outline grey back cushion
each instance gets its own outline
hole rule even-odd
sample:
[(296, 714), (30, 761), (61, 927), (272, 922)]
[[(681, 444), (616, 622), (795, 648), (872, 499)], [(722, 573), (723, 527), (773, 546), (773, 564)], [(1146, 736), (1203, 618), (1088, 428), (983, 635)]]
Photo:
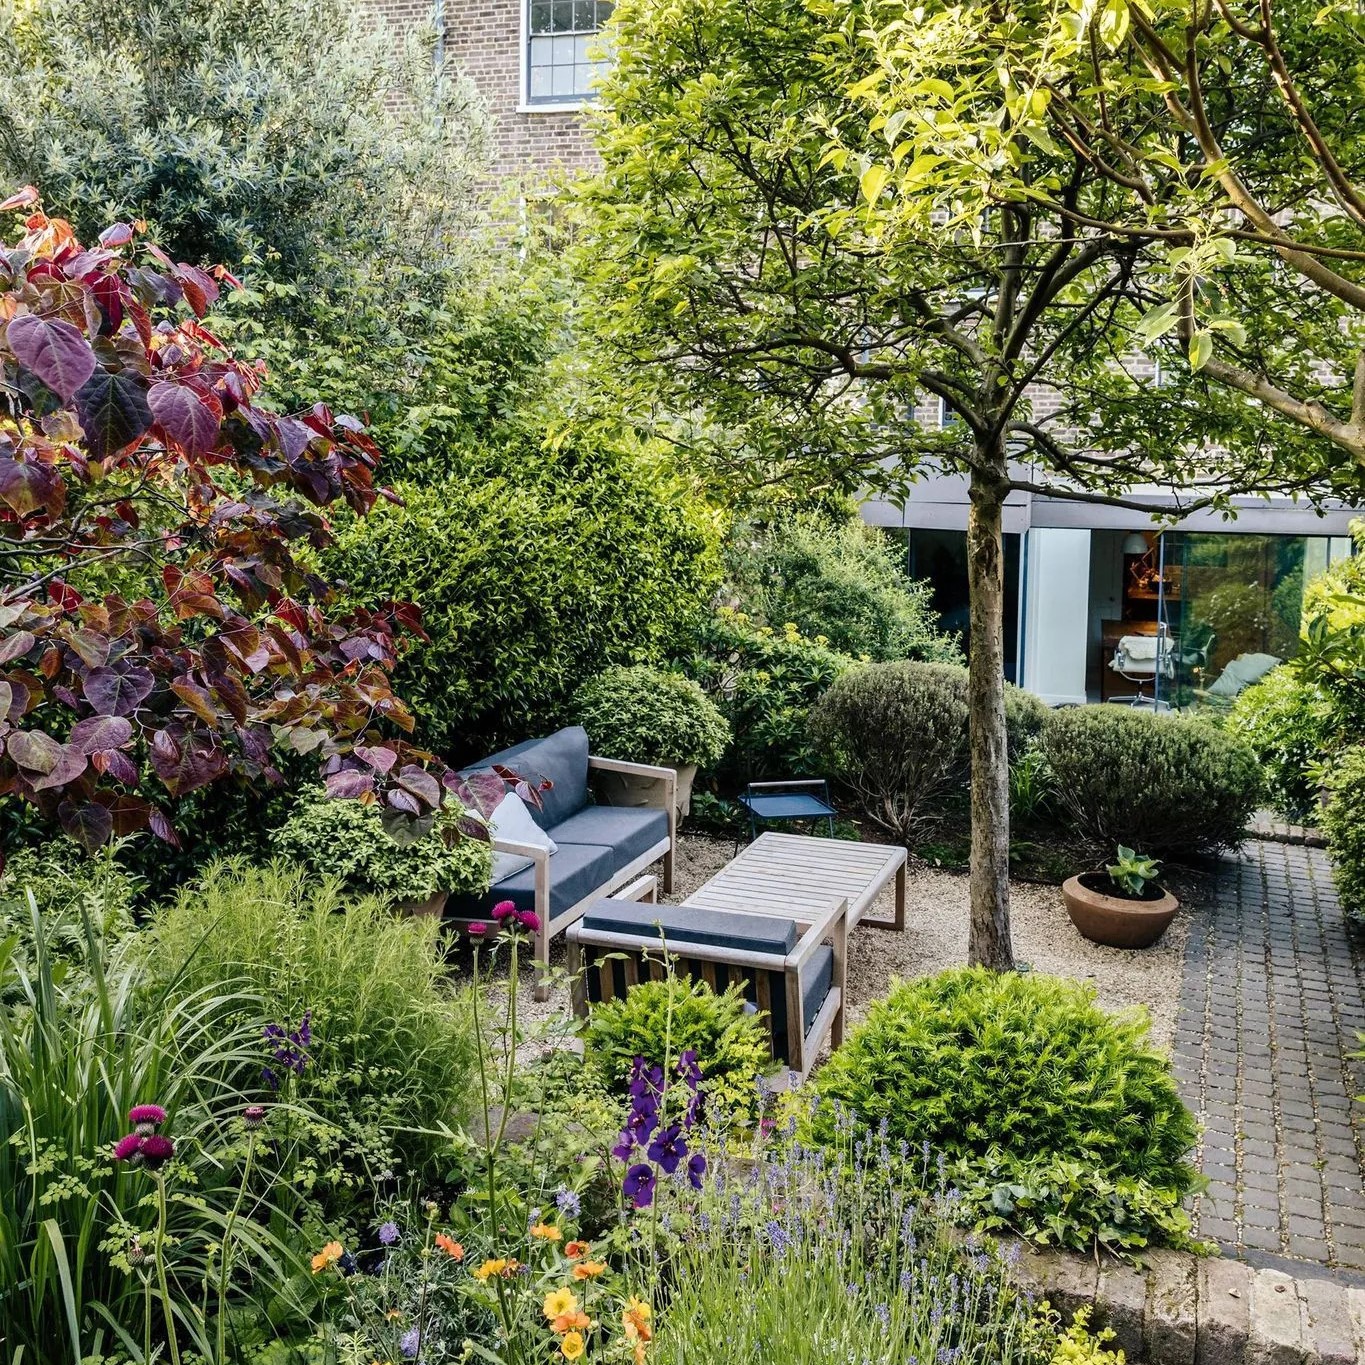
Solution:
[(583, 928), (635, 936), (658, 943), (660, 926), (670, 948), (684, 953), (686, 943), (701, 944), (753, 952), (786, 955), (795, 947), (798, 937), (796, 921), (771, 916), (715, 911), (694, 907), (605, 899), (593, 905), (584, 916)]
[[(487, 769), (495, 764), (511, 769), (527, 782), (539, 798), (540, 805), (529, 799), (527, 805), (536, 823), (547, 830), (567, 819), (586, 806), (588, 799), (588, 737), (583, 727), (575, 726), (562, 729), (546, 737), (527, 740), (484, 759), (465, 772)], [(548, 780), (552, 785), (549, 789), (537, 791), (541, 783)]]

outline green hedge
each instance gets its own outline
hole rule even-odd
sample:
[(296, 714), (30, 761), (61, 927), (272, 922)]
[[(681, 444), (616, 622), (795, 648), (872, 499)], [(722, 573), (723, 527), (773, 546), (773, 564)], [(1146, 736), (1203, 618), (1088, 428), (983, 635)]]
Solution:
[(1316, 768), (1338, 743), (1338, 719), (1331, 699), (1318, 684), (1302, 679), (1292, 665), (1280, 665), (1242, 693), (1231, 706), (1224, 723), (1227, 730), (1252, 748), (1264, 772), (1266, 799), (1287, 819), (1312, 823), (1316, 820), (1320, 782)]
[(470, 454), (461, 472), (430, 486), (399, 485), (404, 507), (383, 507), (341, 529), (338, 545), (326, 555), (326, 572), (346, 583), (348, 600), (369, 605), (388, 599), (417, 601), (430, 642), (416, 644), (394, 670), (394, 687), (417, 714), (417, 738), (453, 760), (478, 756), (504, 741), (515, 741), (564, 723), (571, 695), (582, 682), (609, 664), (656, 661), (678, 646), (707, 606), (716, 577), (711, 531), (700, 508), (662, 492), (657, 480), (628, 452), (573, 447), (552, 451), (528, 447)]
[(1197, 1136), (1196, 1123), (1179, 1098), (1167, 1059), (1148, 1044), (1145, 1014), (1111, 1015), (1095, 1004), (1093, 989), (1059, 978), (963, 968), (895, 985), (815, 1076), (814, 1137), (826, 1146), (839, 1147), (851, 1114), (859, 1127), (881, 1132), (916, 1164), (941, 1155), (972, 1219), (987, 1226), (1013, 1226), (1033, 1237), (1079, 1247), (1137, 1248), (1149, 1242), (1185, 1242), (1190, 1222), (1179, 1205), (1198, 1180), (1189, 1158)]
[(1121, 843), (1152, 857), (1177, 858), (1202, 855), (1237, 845), (1262, 795), (1262, 775), (1255, 755), (1247, 744), (1207, 720), (1114, 705), (1097, 705), (1063, 709), (1052, 715), (1041, 740), (1065, 822), (1078, 834), (1109, 850)]
[(1352, 920), (1365, 921), (1365, 748), (1357, 747), (1344, 752), (1327, 775), (1328, 799), (1322, 812), (1322, 827), (1327, 839), (1334, 877), (1343, 910)]

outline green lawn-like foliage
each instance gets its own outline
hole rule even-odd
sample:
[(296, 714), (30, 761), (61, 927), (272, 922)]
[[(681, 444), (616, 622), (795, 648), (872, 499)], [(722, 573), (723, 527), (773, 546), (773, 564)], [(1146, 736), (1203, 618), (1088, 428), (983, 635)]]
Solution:
[(812, 1125), (818, 1141), (834, 1145), (848, 1113), (869, 1130), (880, 1130), (919, 1160), (923, 1151), (940, 1154), (972, 1217), (991, 1226), (1012, 1225), (1042, 1240), (1078, 1246), (1100, 1243), (1121, 1248), (1161, 1240), (1183, 1241), (1189, 1225), (1178, 1204), (1198, 1181), (1188, 1158), (1197, 1136), (1196, 1124), (1178, 1096), (1167, 1059), (1149, 1045), (1145, 1016), (1106, 1014), (1087, 987), (1050, 977), (963, 968), (895, 985), (817, 1075), (814, 1086), (821, 1102)]
[(709, 768), (717, 762), (730, 739), (730, 728), (714, 703), (691, 678), (642, 665), (610, 668), (586, 682), (573, 697), (572, 717), (587, 730), (593, 752), (611, 758), (648, 763), (697, 764)]
[(711, 1116), (721, 1119), (752, 1114), (757, 1097), (756, 1080), (773, 1066), (764, 1023), (744, 1010), (744, 995), (738, 986), (719, 993), (703, 982), (672, 976), (633, 987), (625, 996), (594, 1005), (585, 1037), (585, 1065), (609, 1091), (623, 1096), (627, 1093), (633, 1059), (638, 1056), (655, 1065), (669, 1067), (686, 1049), (694, 1050), (702, 1072), (702, 1088)]
[(1060, 710), (1050, 718), (1042, 742), (1066, 821), (1079, 835), (1108, 849), (1120, 843), (1154, 857), (1174, 859), (1208, 854), (1237, 844), (1262, 795), (1262, 773), (1254, 753), (1245, 742), (1205, 720), (1114, 705), (1095, 705)]
[[(347, 1172), (420, 1164), (440, 1146), (434, 1132), (440, 1124), (454, 1125), (467, 1112), (476, 1066), (471, 1014), (465, 996), (450, 985), (440, 945), (438, 923), (431, 918), (395, 916), (379, 898), (345, 894), (338, 879), (279, 862), (259, 867), (228, 862), (214, 864), (154, 918), (143, 940), (147, 965), (155, 980), (184, 996), (217, 985), (243, 989), (259, 997), (265, 1018), (291, 1029), (310, 1010), (313, 1041), (303, 1074), (285, 1082), (345, 1135)], [(269, 1048), (262, 1044), (261, 1062), (269, 1061)]]
[[(0, 1185), (0, 1330), (9, 1358), (77, 1365), (98, 1349), (141, 1355), (144, 1325), (142, 1283), (128, 1267), (128, 1244), (136, 1236), (150, 1246), (152, 1184), (146, 1174), (111, 1160), (112, 1145), (128, 1131), (127, 1113), (134, 1104), (159, 1103), (169, 1112), (164, 1130), (178, 1145), (168, 1180), (189, 1199), (171, 1199), (165, 1271), (178, 1312), (203, 1304), (213, 1280), (212, 1253), (238, 1189), (240, 1151), (225, 1163), (223, 1146), (239, 1143), (242, 1106), (259, 1099), (260, 1032), (266, 1019), (258, 997), (233, 982), (207, 979), (199, 986), (154, 986), (130, 955), (112, 954), (89, 915), (83, 953), (26, 896), (27, 906), (8, 906), (12, 922), (28, 911), (24, 954), (13, 955), (14, 937), (0, 946)], [(262, 1169), (252, 1190), (250, 1214), (235, 1225), (236, 1254), (253, 1272), (237, 1279), (230, 1303), (242, 1326), (258, 1326), (269, 1306), (286, 1315), (299, 1307), (290, 1279), (303, 1268), (294, 1257), (286, 1229), (299, 1201)], [(185, 1331), (204, 1352), (203, 1320), (185, 1312)], [(276, 1171), (295, 1154), (283, 1148), (271, 1154)], [(152, 1341), (165, 1354), (159, 1309)], [(54, 934), (62, 937), (62, 961), (48, 951)]]

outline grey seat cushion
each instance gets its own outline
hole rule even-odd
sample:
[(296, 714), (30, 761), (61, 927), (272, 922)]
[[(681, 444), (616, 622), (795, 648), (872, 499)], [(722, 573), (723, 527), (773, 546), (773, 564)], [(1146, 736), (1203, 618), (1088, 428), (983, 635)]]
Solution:
[(560, 845), (586, 843), (613, 848), (615, 870), (619, 870), (668, 837), (668, 820), (666, 812), (656, 808), (589, 805), (559, 824), (547, 829), (547, 833)]
[(584, 808), (588, 799), (588, 738), (583, 726), (562, 729), (547, 737), (527, 740), (490, 756), (462, 771), (466, 774), (490, 768), (496, 764), (513, 770), (535, 790), (545, 780), (552, 784), (549, 788), (538, 792), (540, 804), (529, 800), (527, 804), (536, 823), (547, 831)]
[[(561, 844), (557, 852), (549, 857), (550, 888), (549, 895), (551, 916), (555, 917), (608, 883), (615, 870), (613, 850), (606, 847), (584, 844)], [(501, 901), (510, 900), (520, 909), (535, 910), (535, 869), (534, 865), (494, 883), (484, 895), (453, 897), (447, 902), (447, 913), (457, 918), (485, 918), (493, 906)]]
[(795, 947), (798, 937), (796, 921), (767, 916), (707, 910), (695, 907), (653, 904), (604, 898), (589, 908), (582, 921), (584, 928), (657, 940), (661, 925), (668, 945), (701, 944), (744, 951), (785, 955)]
[(802, 1004), (803, 1032), (808, 1032), (827, 996), (832, 985), (834, 958), (832, 947), (822, 943), (805, 963), (802, 981)]

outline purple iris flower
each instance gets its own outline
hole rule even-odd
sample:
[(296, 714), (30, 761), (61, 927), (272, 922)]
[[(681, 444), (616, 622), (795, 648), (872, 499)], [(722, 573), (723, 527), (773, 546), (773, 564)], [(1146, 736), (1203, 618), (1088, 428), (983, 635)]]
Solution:
[(680, 1127), (674, 1124), (658, 1133), (648, 1149), (649, 1160), (659, 1165), (666, 1174), (673, 1174), (681, 1160), (687, 1153), (687, 1146), (681, 1135)]
[(646, 1208), (652, 1204), (655, 1190), (656, 1178), (653, 1168), (645, 1163), (638, 1163), (628, 1169), (622, 1188), (624, 1196), (637, 1208)]

